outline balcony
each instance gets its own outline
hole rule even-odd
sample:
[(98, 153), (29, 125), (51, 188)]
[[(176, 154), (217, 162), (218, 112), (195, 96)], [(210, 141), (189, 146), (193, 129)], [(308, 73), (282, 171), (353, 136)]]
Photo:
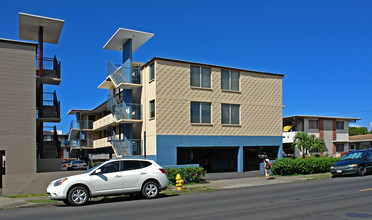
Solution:
[(112, 147), (111, 141), (112, 139), (110, 136), (109, 138), (107, 137), (99, 139), (93, 141), (93, 147), (96, 148)]
[(142, 140), (140, 139), (128, 139), (122, 140), (124, 139), (119, 139), (119, 135), (114, 135), (116, 136), (112, 136), (99, 139), (93, 141), (93, 147), (96, 148), (112, 147), (117, 157), (127, 156), (134, 155), (141, 155), (142, 149)]
[(114, 64), (110, 61), (107, 65), (107, 76), (106, 80), (97, 87), (100, 88), (109, 89), (113, 87), (117, 88), (126, 89), (131, 89), (136, 88), (142, 86), (141, 73), (140, 69), (138, 68), (127, 68), (122, 66), (124, 65), (116, 65)]
[(41, 141), (40, 139), (37, 140), (38, 154), (41, 158), (60, 158), (61, 154), (61, 143), (58, 139), (58, 135), (57, 131), (56, 126), (45, 126), (43, 127), (39, 127), (40, 131), (42, 128), (42, 137)]
[(58, 101), (56, 94), (56, 92), (51, 93), (47, 92), (43, 92), (42, 95), (41, 107), (39, 103), (38, 109), (38, 113), (37, 118), (45, 122), (58, 122), (61, 120), (60, 117), (60, 101)]
[[(36, 70), (37, 80), (40, 80), (42, 84), (43, 83), (46, 84), (59, 85), (61, 81), (61, 62), (57, 60), (56, 56), (53, 58), (48, 58), (44, 57), (40, 60), (38, 57), (36, 60)], [(42, 69), (39, 68), (40, 64), (42, 65)]]
[(116, 120), (122, 122), (133, 122), (137, 120), (142, 120), (142, 106), (141, 104), (129, 103), (121, 103), (116, 106), (115, 117), (116, 115)]
[(77, 121), (72, 121), (70, 127), (70, 129), (83, 130), (88, 130), (93, 129), (93, 121), (91, 120), (79, 120)]
[(102, 130), (106, 128), (111, 125), (112, 125), (116, 123), (113, 115), (112, 114), (108, 114), (110, 115), (107, 115), (100, 119), (94, 122), (93, 123), (93, 129), (96, 130)]
[(41, 153), (41, 158), (60, 158), (61, 152), (61, 142), (59, 141), (43, 141), (42, 145), (42, 149), (43, 150), (39, 149), (43, 152), (39, 152)]
[(120, 103), (118, 104), (115, 99), (110, 93), (108, 96), (107, 107), (107, 108), (114, 116), (115, 120), (119, 123), (125, 123), (142, 122), (142, 105), (137, 103)]
[(94, 143), (93, 139), (71, 139), (70, 142), (70, 147), (73, 148), (91, 148), (93, 147), (93, 143)]

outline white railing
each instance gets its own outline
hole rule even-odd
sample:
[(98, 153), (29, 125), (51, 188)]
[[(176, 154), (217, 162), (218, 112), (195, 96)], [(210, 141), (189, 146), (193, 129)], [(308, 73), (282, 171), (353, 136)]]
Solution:
[(283, 138), (284, 136), (283, 141), (283, 143), (292, 143), (296, 134), (298, 133), (296, 132), (283, 132)]

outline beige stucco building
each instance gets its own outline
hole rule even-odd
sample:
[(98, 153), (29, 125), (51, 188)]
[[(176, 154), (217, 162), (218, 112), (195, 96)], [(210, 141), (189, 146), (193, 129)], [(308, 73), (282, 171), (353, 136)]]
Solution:
[(91, 110), (72, 109), (69, 114), (76, 115), (76, 121), (72, 123), (70, 133), (71, 147), (85, 158), (95, 154), (108, 153), (120, 157), (146, 157), (152, 159), (164, 166), (199, 164), (209, 171), (240, 171), (258, 169), (258, 165), (261, 161), (259, 155), (266, 153), (272, 158), (281, 157), (282, 139), (282, 75), (221, 66), (156, 57), (145, 63), (132, 62), (132, 54), (141, 45), (151, 38), (153, 34), (120, 28), (111, 38), (104, 47), (105, 49), (116, 50), (123, 53), (123, 65), (116, 66), (109, 62), (107, 75), (98, 88), (109, 90), (108, 99), (95, 109)]

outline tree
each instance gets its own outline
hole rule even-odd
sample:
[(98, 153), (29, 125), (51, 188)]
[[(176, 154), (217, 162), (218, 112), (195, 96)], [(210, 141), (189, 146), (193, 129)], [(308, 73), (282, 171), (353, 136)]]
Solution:
[(312, 151), (316, 151), (322, 153), (324, 152), (325, 148), (325, 141), (323, 139), (319, 138), (318, 139), (315, 135), (311, 135), (309, 138), (309, 150)]
[(295, 136), (292, 144), (292, 148), (296, 148), (297, 147), (301, 152), (302, 150), (302, 157), (306, 157), (304, 156), (307, 155), (309, 151), (317, 151), (321, 153), (323, 153), (325, 149), (325, 143), (323, 139), (318, 138), (314, 135), (310, 135), (309, 137), (308, 133), (304, 132), (298, 132)]
[(349, 135), (352, 136), (359, 135), (363, 135), (368, 134), (368, 129), (365, 127), (350, 127), (349, 130)]
[(291, 144), (292, 148), (296, 148), (302, 151), (302, 155), (304, 158), (305, 154), (305, 150), (307, 154), (308, 149), (307, 146), (308, 146), (307, 142), (309, 141), (309, 137), (308, 133), (304, 132), (299, 132), (295, 135), (293, 143)]

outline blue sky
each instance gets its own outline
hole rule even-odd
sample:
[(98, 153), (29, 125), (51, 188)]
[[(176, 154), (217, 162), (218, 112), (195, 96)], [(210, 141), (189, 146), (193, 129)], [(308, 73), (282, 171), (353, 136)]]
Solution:
[(106, 65), (109, 60), (119, 64), (121, 60), (121, 52), (102, 49), (104, 45), (119, 27), (154, 33), (154, 37), (134, 53), (134, 61), (146, 62), (156, 56), (254, 70), (274, 73), (285, 74), (283, 81), (283, 116), (298, 115), (319, 115), (362, 118), (355, 125), (372, 129), (372, 39), (372, 0), (336, 0), (300, 1), (296, 0), (234, 1), (170, 1), (166, 0), (150, 1), (75, 1), (35, 1), (2, 1), (0, 9), (0, 38), (19, 39), (18, 13), (21, 12), (66, 20), (58, 45), (44, 44), (45, 56), (56, 56), (62, 63), (62, 82), (60, 86), (48, 86), (45, 90), (56, 91), (61, 103), (62, 122), (57, 127), (67, 133), (73, 117), (66, 114), (71, 109), (92, 109), (106, 100), (108, 91), (96, 87), (106, 78)]

